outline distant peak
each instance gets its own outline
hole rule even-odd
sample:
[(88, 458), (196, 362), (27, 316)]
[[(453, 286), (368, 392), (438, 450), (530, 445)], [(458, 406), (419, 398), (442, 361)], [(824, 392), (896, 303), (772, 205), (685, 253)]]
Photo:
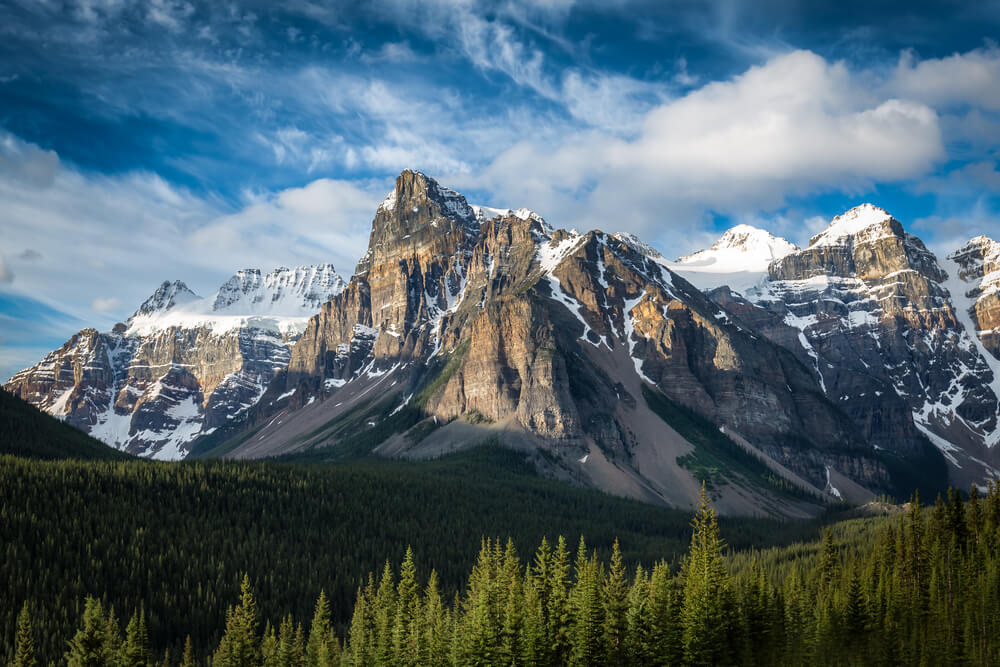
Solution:
[(744, 252), (754, 252), (758, 249), (765, 249), (773, 254), (786, 250), (790, 253), (798, 248), (784, 238), (777, 237), (765, 230), (746, 224), (739, 224), (729, 229), (713, 244), (712, 249), (717, 250), (725, 248), (739, 249)]
[(179, 280), (172, 281), (164, 281), (142, 304), (133, 314), (132, 318), (139, 316), (165, 312), (178, 305), (190, 302), (201, 298), (187, 287), (185, 283)]
[(872, 227), (894, 219), (886, 210), (869, 203), (864, 203), (849, 210), (833, 219), (826, 230), (811, 239), (810, 246), (843, 245), (845, 241)]
[(746, 224), (739, 224), (727, 230), (710, 248), (679, 258), (676, 262), (683, 264), (715, 267), (712, 271), (764, 271), (771, 262), (784, 257), (799, 249), (795, 245), (783, 238), (777, 237), (765, 230)]
[(288, 314), (316, 309), (321, 304), (344, 289), (345, 283), (331, 263), (290, 268), (279, 267), (262, 276), (260, 269), (248, 269), (240, 270), (220, 287), (212, 306), (213, 312), (266, 313)]

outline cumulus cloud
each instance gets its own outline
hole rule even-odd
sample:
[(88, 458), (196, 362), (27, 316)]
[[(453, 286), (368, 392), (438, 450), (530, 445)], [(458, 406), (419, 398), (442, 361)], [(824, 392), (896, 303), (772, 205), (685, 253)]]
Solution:
[[(203, 198), (147, 172), (111, 176), (88, 174), (67, 166), (56, 168), (49, 188), (26, 188), (15, 175), (18, 169), (0, 171), (0, 199), (5, 213), (0, 218), (0, 235), (7, 247), (28, 248), (45, 257), (45, 261), (25, 261), (17, 265), (17, 281), (10, 287), (19, 293), (63, 306), (69, 314), (95, 326), (108, 326), (129, 313), (164, 279), (182, 278), (198, 293), (210, 293), (237, 269), (247, 267), (270, 268), (332, 261), (347, 278), (363, 249), (375, 207), (389, 186), (387, 181), (351, 183), (323, 178), (304, 187), (263, 194), (247, 193), (240, 205), (232, 208), (213, 198)], [(30, 159), (33, 146), (9, 135), (4, 140)], [(0, 277), (10, 284), (12, 276), (7, 264), (0, 262)]]
[(992, 46), (963, 53), (956, 53), (948, 57), (919, 60), (914, 51), (903, 51), (889, 85), (890, 89), (910, 99), (923, 101), (938, 108), (953, 106), (969, 105), (992, 111), (1000, 111), (1000, 48)]
[(729, 80), (711, 83), (652, 109), (643, 120), (641, 132), (633, 140), (598, 131), (577, 132), (551, 144), (526, 138), (501, 154), (470, 184), (498, 189), (506, 199), (549, 211), (581, 227), (627, 225), (640, 232), (687, 226), (711, 210), (731, 215), (778, 208), (793, 196), (832, 191), (865, 192), (875, 183), (896, 182), (922, 175), (946, 155), (936, 111), (919, 102), (875, 97), (840, 63), (830, 63), (812, 52), (798, 51), (782, 55)]

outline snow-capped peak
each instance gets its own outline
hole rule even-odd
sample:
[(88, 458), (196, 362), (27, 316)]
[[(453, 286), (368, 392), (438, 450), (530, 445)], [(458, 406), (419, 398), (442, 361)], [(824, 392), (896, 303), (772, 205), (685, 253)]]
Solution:
[(176, 306), (185, 304), (201, 298), (192, 291), (180, 280), (171, 281), (164, 281), (151, 296), (147, 298), (137, 310), (133, 313), (132, 318), (168, 311)]
[(171, 327), (191, 328), (210, 327), (217, 335), (247, 326), (269, 329), (282, 332), (301, 331), (309, 317), (319, 311), (321, 305), (345, 289), (346, 285), (330, 264), (292, 268), (280, 267), (263, 276), (259, 269), (246, 269), (239, 271), (222, 285), (213, 297), (189, 299), (181, 305), (162, 310), (139, 312), (128, 321), (127, 335), (144, 334)]
[(323, 303), (345, 288), (345, 283), (332, 264), (290, 268), (280, 267), (263, 276), (259, 269), (247, 269), (239, 271), (219, 288), (212, 306), (213, 312), (247, 315), (276, 315), (285, 316), (302, 315), (307, 316), (315, 313)]
[(726, 231), (709, 249), (700, 251), (678, 259), (677, 263), (693, 269), (697, 267), (704, 271), (719, 272), (733, 272), (742, 271), (757, 272), (766, 271), (769, 264), (775, 260), (780, 259), (797, 250), (796, 246), (785, 239), (777, 237), (764, 230), (745, 224), (740, 224)]
[(865, 203), (849, 210), (833, 219), (827, 229), (810, 240), (810, 247), (819, 246), (842, 245), (849, 239), (876, 225), (880, 225), (893, 217), (886, 210), (869, 203)]

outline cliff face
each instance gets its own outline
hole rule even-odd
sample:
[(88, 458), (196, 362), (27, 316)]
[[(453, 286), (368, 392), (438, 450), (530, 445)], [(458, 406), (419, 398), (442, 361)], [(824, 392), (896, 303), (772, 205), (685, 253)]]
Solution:
[(948, 256), (957, 276), (965, 285), (954, 283), (959, 297), (967, 300), (967, 307), (979, 339), (984, 348), (996, 359), (1000, 359), (1000, 244), (986, 236), (980, 236), (970, 240), (965, 246)]
[(952, 463), (953, 482), (965, 485), (991, 477), (998, 462), (992, 447), (998, 440), (998, 368), (987, 351), (992, 344), (989, 287), (991, 245), (983, 241), (969, 245), (943, 266), (918, 238), (905, 232), (901, 224), (884, 210), (865, 204), (834, 219), (825, 231), (811, 239), (809, 247), (791, 253), (770, 263), (767, 276), (740, 296), (722, 287), (709, 293), (714, 300), (809, 365), (827, 397), (847, 414), (871, 444), (905, 458), (918, 455), (929, 441)]
[(277, 372), (288, 366), (291, 346), (307, 320), (302, 311), (310, 312), (343, 286), (330, 266), (277, 270), (263, 277), (258, 270), (241, 271), (223, 285), (213, 299), (201, 299), (179, 281), (163, 283), (126, 322), (107, 332), (84, 329), (33, 367), (16, 374), (5, 387), (9, 391), (115, 447), (139, 455), (170, 459), (183, 458), (193, 440), (233, 421), (257, 401)]
[[(260, 456), (349, 442), (339, 423), (364, 412), (368, 429), (374, 429), (418, 399), (422, 423), (449, 424), (427, 437), (387, 432), (382, 452), (405, 456), (433, 455), (470, 441), (495, 437), (550, 453), (557, 473), (615, 491), (685, 505), (697, 494), (698, 481), (676, 461), (693, 447), (651, 411), (646, 394), (652, 390), (748, 443), (756, 455), (793, 472), (808, 486), (822, 489), (830, 466), (874, 489), (889, 488), (887, 473), (854, 423), (823, 395), (817, 376), (793, 354), (752, 330), (669, 269), (662, 258), (631, 236), (556, 231), (531, 211), (500, 211), (469, 206), (463, 198), (420, 173), (405, 171), (375, 216), (368, 249), (346, 289), (320, 308), (293, 349), (288, 375), (277, 379), (260, 404), (255, 424), (265, 426), (231, 453), (236, 456)], [(364, 406), (387, 399), (382, 412)]]

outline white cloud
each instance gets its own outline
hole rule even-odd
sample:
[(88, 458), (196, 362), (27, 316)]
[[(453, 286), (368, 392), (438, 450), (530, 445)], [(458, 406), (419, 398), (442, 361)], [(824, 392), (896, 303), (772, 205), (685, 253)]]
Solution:
[(1000, 111), (1000, 48), (992, 46), (963, 53), (957, 53), (944, 58), (933, 58), (918, 61), (915, 53), (909, 50), (902, 53), (889, 85), (891, 90), (911, 99), (923, 101), (938, 108), (969, 105), (992, 111)]
[[(91, 175), (60, 164), (54, 171), (49, 185), (35, 187), (19, 177), (18, 159), (33, 159), (35, 147), (9, 135), (0, 140), (0, 155), (9, 168), (0, 170), (0, 237), (12, 252), (29, 248), (46, 261), (20, 261), (10, 290), (52, 304), (94, 326), (106, 327), (127, 315), (164, 279), (182, 279), (197, 292), (210, 294), (239, 267), (271, 268), (331, 261), (348, 278), (365, 245), (375, 207), (388, 188), (388, 181), (353, 183), (327, 179), (270, 194), (250, 195), (236, 212), (213, 199), (199, 197), (146, 172), (109, 176)], [(0, 261), (0, 277), (11, 274)]]
[(466, 179), (469, 186), (493, 189), (501, 200), (534, 207), (558, 223), (583, 227), (624, 227), (669, 238), (712, 211), (733, 215), (782, 207), (791, 196), (833, 191), (864, 192), (877, 182), (897, 182), (923, 175), (945, 155), (937, 113), (924, 104), (875, 96), (840, 63), (829, 63), (815, 53), (800, 51), (778, 56), (730, 80), (711, 83), (652, 109), (643, 120), (640, 134), (627, 140), (599, 130), (579, 131), (551, 142), (526, 138), (494, 158), (480, 177)]

